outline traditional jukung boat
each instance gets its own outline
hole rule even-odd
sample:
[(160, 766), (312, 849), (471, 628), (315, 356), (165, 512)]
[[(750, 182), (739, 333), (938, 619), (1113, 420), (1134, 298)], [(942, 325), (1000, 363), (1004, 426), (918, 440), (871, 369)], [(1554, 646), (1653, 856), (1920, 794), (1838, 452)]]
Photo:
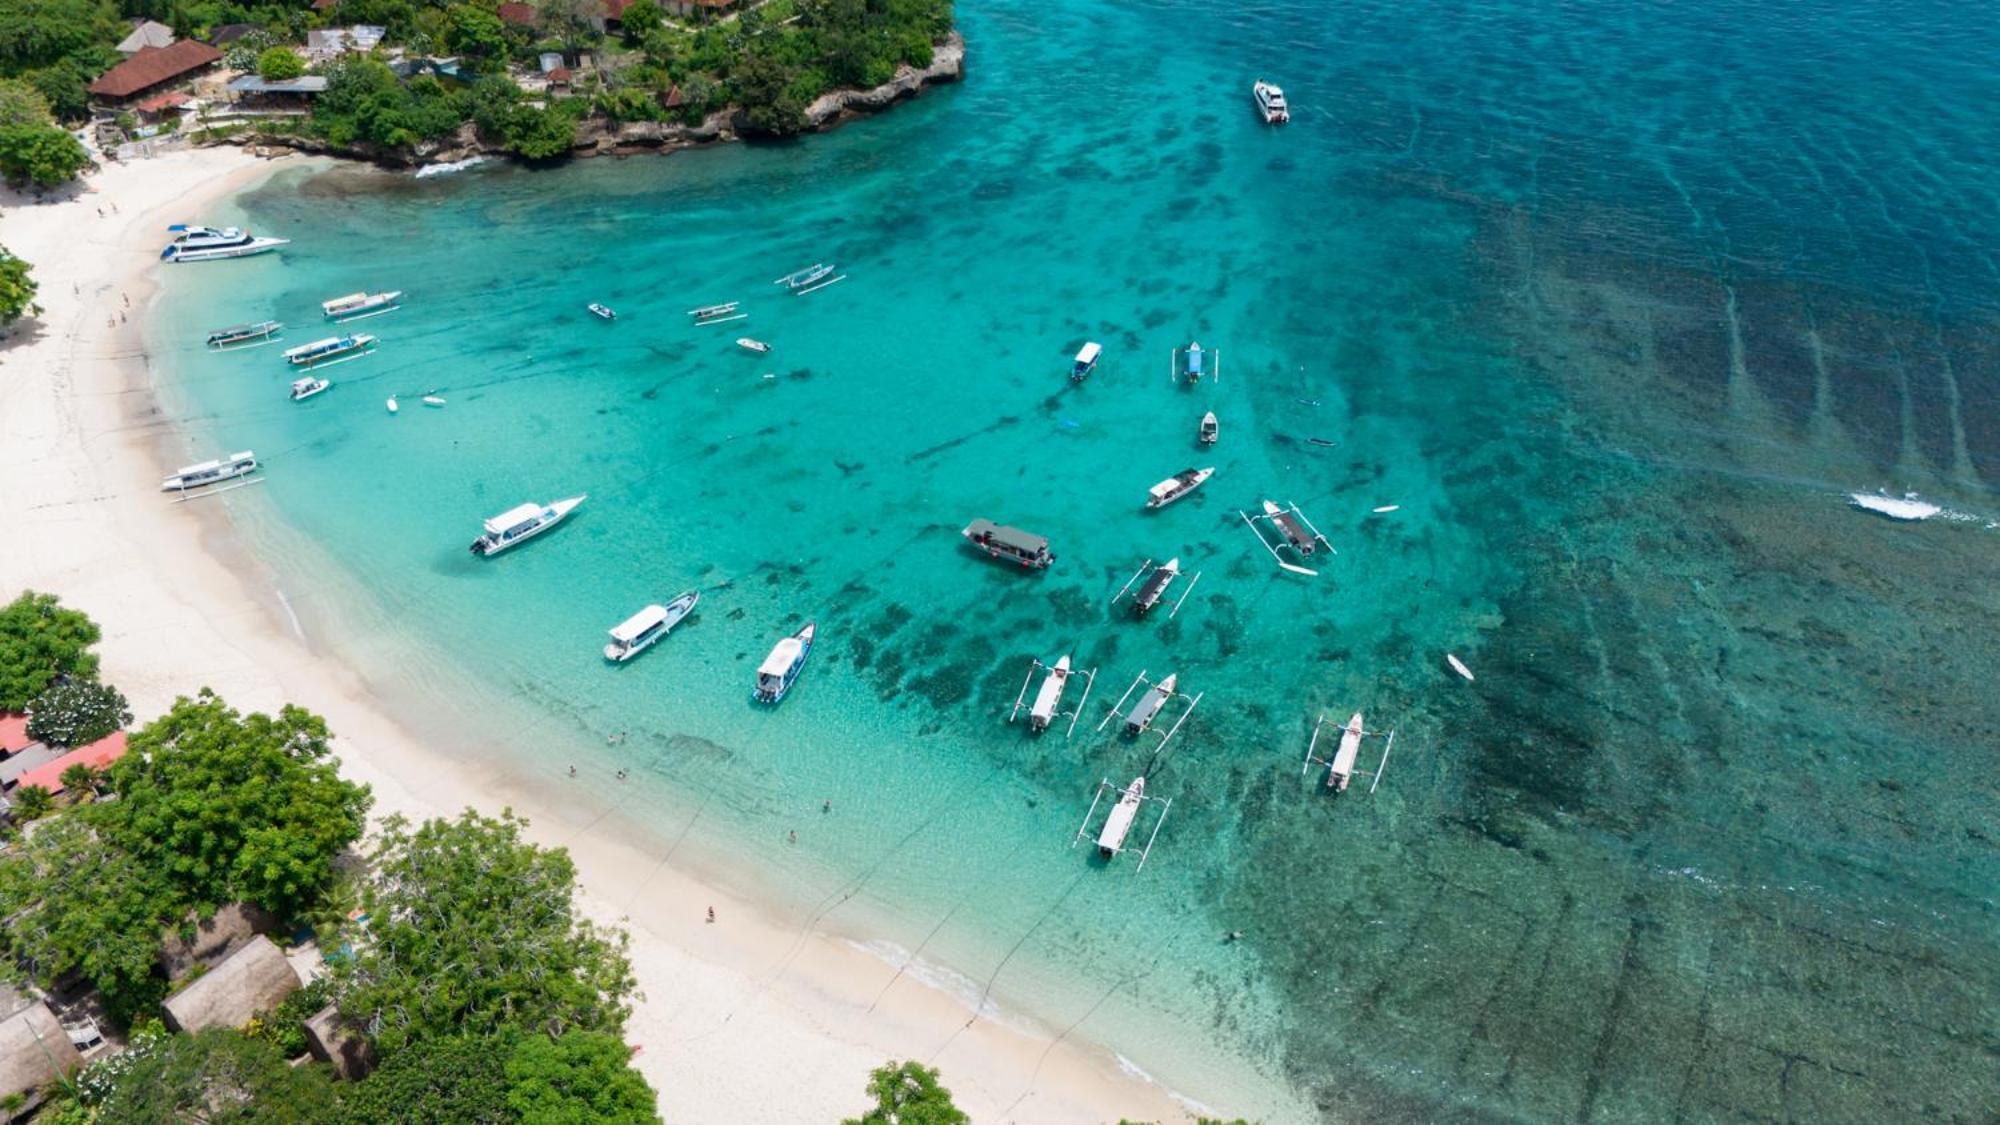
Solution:
[(253, 324), (237, 325), (213, 331), (207, 336), (206, 346), (224, 350), (244, 346), (257, 346), (269, 342), (282, 331), (283, 323), (275, 321), (266, 321)]
[(1170, 586), (1181, 574), (1179, 559), (1174, 557), (1155, 569), (1140, 586), (1134, 597), (1134, 608), (1137, 615), (1143, 617), (1157, 606)]
[(984, 551), (991, 557), (1008, 559), (1030, 569), (1044, 569), (1055, 560), (1048, 548), (1048, 540), (1043, 537), (981, 518), (973, 520), (961, 533), (976, 548)]
[(296, 380), (291, 384), (290, 397), (292, 401), (302, 401), (330, 389), (331, 382), (323, 378), (307, 377)]
[(1198, 439), (1202, 445), (1213, 445), (1217, 443), (1219, 436), (1219, 423), (1216, 415), (1212, 411), (1205, 414), (1201, 421), (1198, 432)]
[(1357, 711), (1343, 728), (1341, 738), (1329, 768), (1326, 786), (1336, 791), (1345, 791), (1351, 780), (1362, 739), (1365, 732), (1362, 713)]
[(1199, 383), (1206, 373), (1205, 369), (1214, 353), (1205, 351), (1197, 341), (1176, 352), (1176, 378), (1185, 378), (1189, 384)]
[(587, 305), (587, 310), (594, 315), (606, 321), (611, 321), (617, 319), (617, 313), (606, 305), (594, 302)]
[(757, 354), (765, 354), (771, 352), (771, 345), (754, 339), (745, 337), (739, 338), (735, 341), (739, 347)]
[(748, 314), (739, 312), (739, 302), (733, 301), (687, 310), (697, 327), (734, 321), (746, 318)]
[(400, 308), (399, 301), (403, 291), (388, 291), (372, 294), (364, 291), (345, 295), (322, 302), (323, 315), (327, 320), (342, 321), (360, 319), (393, 311)]
[(1144, 800), (1145, 776), (1139, 776), (1122, 792), (1116, 804), (1112, 807), (1096, 839), (1099, 854), (1106, 859), (1114, 858), (1123, 848)]
[(805, 295), (846, 279), (846, 275), (833, 276), (837, 266), (826, 263), (815, 263), (810, 266), (801, 269), (774, 280), (774, 284), (782, 285), (795, 295)]
[(631, 659), (664, 637), (692, 612), (699, 599), (698, 592), (688, 591), (665, 605), (649, 605), (609, 631), (611, 642), (603, 650), (606, 660), (621, 663)]
[(1282, 89), (1278, 85), (1259, 79), (1253, 85), (1253, 99), (1265, 124), (1280, 124), (1289, 122), (1289, 108)]
[(343, 358), (353, 358), (372, 348), (376, 341), (374, 336), (360, 333), (326, 338), (290, 349), (283, 354), (288, 363), (294, 366), (309, 367)]
[(1162, 508), (1190, 494), (1212, 476), (1215, 471), (1214, 467), (1189, 468), (1151, 487), (1145, 507), (1149, 509)]
[(1037, 733), (1046, 729), (1051, 723), (1057, 711), (1071, 671), (1071, 658), (1065, 654), (1051, 667), (1038, 692), (1030, 711), (1030, 729)]
[(243, 476), (255, 471), (259, 466), (253, 451), (242, 451), (226, 457), (182, 467), (175, 473), (162, 480), (161, 491), (183, 491), (198, 488)]
[(1175, 693), (1177, 674), (1170, 674), (1149, 688), (1127, 714), (1124, 721), (1124, 730), (1127, 735), (1137, 735), (1148, 729), (1166, 703)]
[(470, 552), (481, 557), (490, 557), (539, 534), (558, 524), (586, 499), (588, 495), (579, 495), (546, 504), (524, 503), (485, 521), (483, 534), (470, 545)]
[(1102, 349), (1100, 344), (1094, 341), (1085, 343), (1074, 358), (1070, 376), (1073, 381), (1081, 381), (1094, 371), (1100, 359)]
[(810, 622), (796, 633), (779, 641), (759, 667), (754, 695), (759, 702), (775, 704), (785, 696), (801, 671), (812, 647), (816, 626)]

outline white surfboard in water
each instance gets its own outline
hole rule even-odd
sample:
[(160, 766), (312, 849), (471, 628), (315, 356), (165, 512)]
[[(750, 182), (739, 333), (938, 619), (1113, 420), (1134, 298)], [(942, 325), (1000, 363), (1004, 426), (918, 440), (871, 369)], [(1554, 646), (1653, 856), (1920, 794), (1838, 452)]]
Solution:
[(1471, 670), (1454, 654), (1447, 654), (1447, 660), (1450, 666), (1460, 675), (1468, 681), (1474, 681), (1475, 677)]

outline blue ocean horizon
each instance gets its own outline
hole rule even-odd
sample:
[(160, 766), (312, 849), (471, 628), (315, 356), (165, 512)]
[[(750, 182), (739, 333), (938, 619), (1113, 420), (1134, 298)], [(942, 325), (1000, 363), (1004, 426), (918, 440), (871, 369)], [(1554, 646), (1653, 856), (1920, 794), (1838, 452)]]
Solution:
[[(994, 1001), (1106, 1046), (1220, 1111), (1265, 1119), (1969, 1119), (1989, 1110), (2000, 960), (1991, 748), (2000, 744), (2000, 607), (1991, 594), (2000, 515), (2000, 216), (1998, 19), (1945, 5), (1344, 6), (963, 2), (968, 79), (824, 136), (534, 170), (491, 165), (422, 180), (352, 167), (282, 172), (213, 216), (293, 239), (277, 256), (166, 268), (152, 355), (193, 457), (255, 448), (269, 483), (242, 496), (247, 538), (331, 644), (413, 725), (486, 732), (496, 763), (553, 788), (632, 774), (619, 814), (755, 870), (799, 916), (952, 964)], [(208, 328), (275, 317), (292, 345), (321, 337), (320, 300), (393, 287), (407, 307), (354, 326), (381, 337), (375, 355), (327, 369), (331, 392), (292, 404), (280, 347), (206, 353)], [(1315, 722), (1359, 712), (1398, 740), (1379, 788), (1331, 796), (1304, 757)], [(1143, 870), (1073, 842), (1102, 780), (1174, 800)], [(1067, 654), (1099, 675), (1073, 738), (1005, 721), (1031, 665)], [(1169, 744), (1092, 729), (1141, 671), (1203, 698)], [(1266, 499), (1297, 504), (1330, 539), (1314, 579), (1279, 571), (1239, 515)], [(566, 526), (491, 560), (465, 551), (489, 515), (579, 492), (591, 497)], [(696, 616), (628, 666), (602, 660), (605, 629), (688, 588), (703, 593)], [(1056, 565), (1030, 574), (968, 551), (958, 530), (979, 516), (1050, 537)], [(1145, 559), (1203, 574), (1181, 611), (1138, 619), (1111, 597)], [(820, 629), (808, 668), (780, 707), (750, 701), (755, 665), (805, 620)], [(1914, 491), (1956, 517), (1902, 525), (1851, 508), (1847, 492)], [(1146, 488), (1187, 466), (1217, 473), (1190, 499), (1147, 513)], [(1221, 379), (1175, 384), (1171, 356), (1192, 339), (1221, 354)], [(1248, 91), (1260, 76), (1286, 86), (1292, 124), (1262, 125)], [(847, 280), (801, 297), (771, 280), (823, 260)], [(748, 318), (703, 328), (686, 311), (727, 300)], [(1105, 345), (1090, 379), (1067, 377), (1085, 340)]]

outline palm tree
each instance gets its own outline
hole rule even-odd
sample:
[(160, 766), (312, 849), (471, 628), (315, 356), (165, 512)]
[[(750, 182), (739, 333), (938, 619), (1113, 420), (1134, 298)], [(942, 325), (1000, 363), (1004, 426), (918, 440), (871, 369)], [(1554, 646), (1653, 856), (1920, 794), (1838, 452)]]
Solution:
[(69, 793), (76, 802), (88, 801), (94, 797), (101, 774), (96, 768), (85, 762), (78, 762), (65, 769), (59, 777), (65, 792)]
[(41, 786), (25, 786), (18, 789), (12, 794), (11, 802), (19, 819), (23, 821), (33, 820), (45, 815), (52, 811), (54, 800), (53, 794), (46, 788)]

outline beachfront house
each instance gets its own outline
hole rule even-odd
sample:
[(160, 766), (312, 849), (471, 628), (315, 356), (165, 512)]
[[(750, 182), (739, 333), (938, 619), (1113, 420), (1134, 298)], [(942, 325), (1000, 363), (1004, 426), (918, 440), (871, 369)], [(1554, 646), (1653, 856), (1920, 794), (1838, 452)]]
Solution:
[(163, 1020), (170, 1029), (192, 1033), (210, 1027), (241, 1028), (254, 1017), (274, 1011), (282, 1000), (302, 985), (298, 976), (282, 952), (267, 937), (257, 935), (165, 1000), (162, 1007)]
[(138, 23), (131, 32), (115, 48), (120, 54), (130, 57), (145, 48), (166, 48), (176, 41), (175, 33), (166, 25), (150, 20), (145, 20)]
[(63, 774), (77, 765), (87, 765), (100, 773), (126, 754), (126, 734), (121, 731), (54, 757), (21, 773), (15, 782), (18, 787), (35, 786), (48, 790), (53, 796), (64, 792)]
[(81, 1065), (82, 1058), (57, 1016), (40, 996), (0, 983), (0, 1100), (12, 1106), (11, 1112), (1, 1111), (10, 1119), (23, 1117), (43, 1100), (43, 1090)]
[(329, 79), (322, 75), (303, 75), (297, 78), (279, 81), (267, 80), (255, 74), (245, 74), (232, 79), (226, 87), (232, 105), (240, 111), (264, 115), (303, 114), (309, 112), (311, 100), (327, 89)]
[(371, 25), (356, 25), (348, 28), (315, 29), (308, 32), (305, 53), (309, 62), (316, 65), (329, 62), (347, 53), (368, 53), (386, 37), (386, 27)]
[(186, 82), (216, 67), (223, 57), (222, 52), (207, 44), (192, 40), (180, 40), (165, 47), (145, 47), (98, 77), (89, 87), (89, 92), (98, 103), (121, 107)]

